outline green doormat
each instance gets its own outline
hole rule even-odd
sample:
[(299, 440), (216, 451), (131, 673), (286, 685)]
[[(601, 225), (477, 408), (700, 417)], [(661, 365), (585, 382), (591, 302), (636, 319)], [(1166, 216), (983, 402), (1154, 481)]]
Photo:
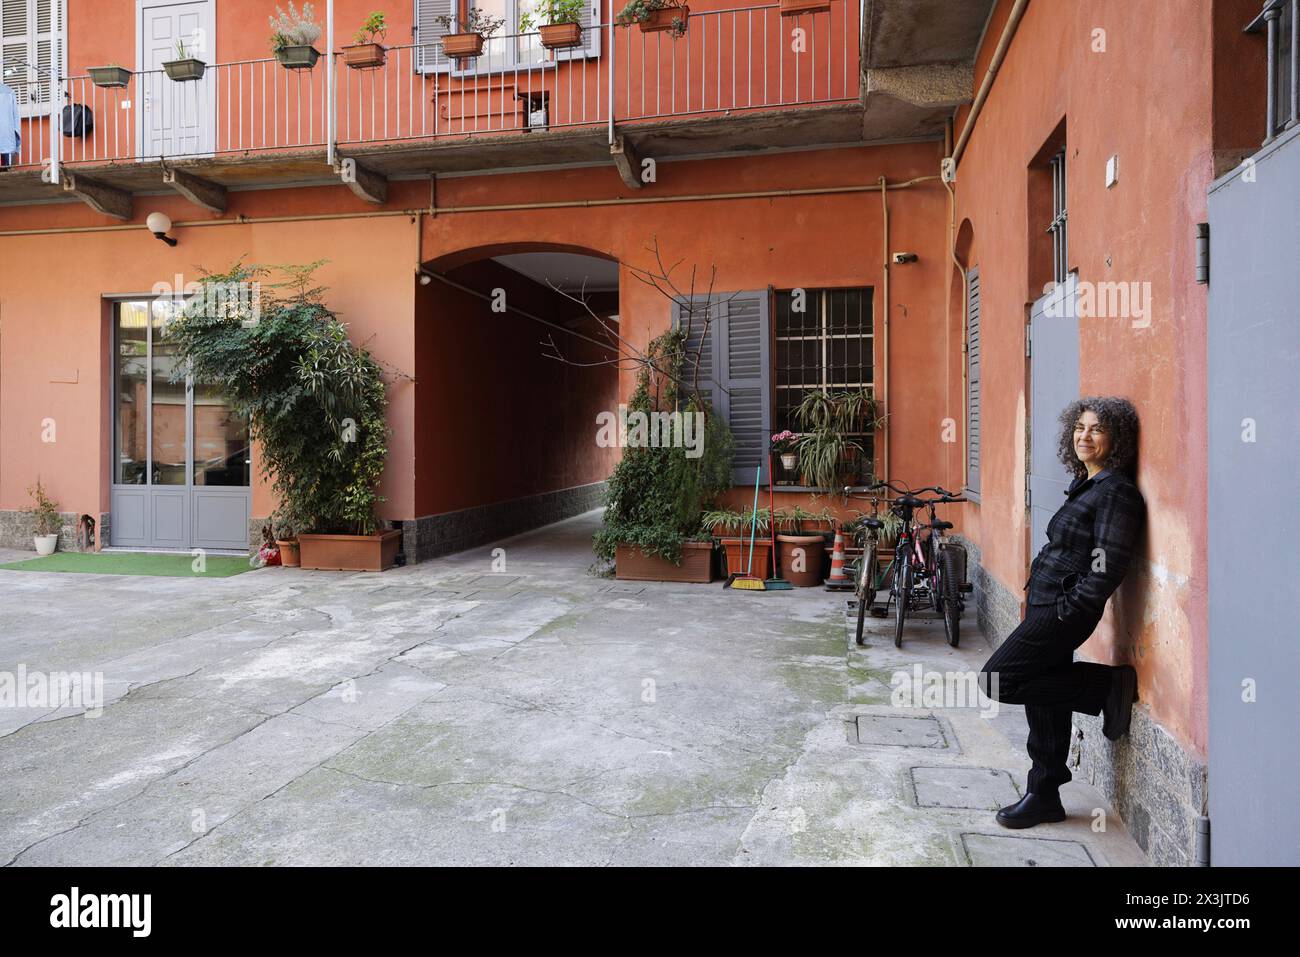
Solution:
[(176, 577), (225, 578), (252, 570), (248, 558), (231, 556), (208, 556), (205, 560), (205, 571), (197, 574), (192, 568), (196, 559), (188, 554), (98, 553), (57, 552), (53, 555), (0, 565), (4, 570)]

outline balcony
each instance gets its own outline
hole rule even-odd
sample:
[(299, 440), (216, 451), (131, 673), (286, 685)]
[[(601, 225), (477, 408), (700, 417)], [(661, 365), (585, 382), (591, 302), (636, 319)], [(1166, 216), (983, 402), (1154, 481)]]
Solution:
[[(22, 120), (22, 148), (11, 168), (0, 173), (0, 205), (75, 195), (102, 212), (129, 218), (131, 193), (171, 186), (203, 205), (220, 210), (226, 188), (344, 181), (367, 200), (384, 201), (387, 179), (451, 172), (614, 162), (630, 188), (639, 186), (639, 157), (665, 158), (756, 149), (862, 142), (937, 133), (935, 121), (956, 99), (914, 104), (887, 88), (888, 107), (871, 109), (872, 77), (859, 0), (831, 0), (829, 11), (783, 18), (779, 4), (692, 10), (683, 36), (606, 23), (585, 27), (582, 55), (545, 50), (537, 33), (493, 37), (478, 60), (457, 60), (439, 72), (428, 66), (440, 56), (440, 41), (389, 46), (383, 66), (354, 70), (339, 53), (322, 56), (314, 68), (290, 70), (273, 58), (208, 63), (200, 78), (180, 82), (161, 71), (123, 72), (117, 87), (99, 87), (86, 75), (34, 80), (52, 90), (43, 113)], [(969, 36), (941, 54), (951, 59), (971, 53), (984, 14), (974, 9)]]

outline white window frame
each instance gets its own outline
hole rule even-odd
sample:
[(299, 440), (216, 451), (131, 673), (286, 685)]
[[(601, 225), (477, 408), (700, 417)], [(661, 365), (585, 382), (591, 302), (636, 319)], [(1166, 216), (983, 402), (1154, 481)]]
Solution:
[[(58, 68), (60, 45), (66, 35), (66, 0), (58, 4), (58, 24), (51, 22), (51, 30), (38, 32), (37, 13), (41, 0), (0, 0), (6, 6), (26, 3), (26, 32), (11, 38), (3, 33), (3, 21), (0, 19), (0, 51), (21, 42), (27, 46), (23, 58), (28, 67), (29, 75), (39, 74), (35, 67), (39, 62), (39, 47), (42, 42), (50, 42), (49, 81), (45, 95), (33, 100), (28, 99), (27, 92), (34, 85), (39, 89), (40, 80), (24, 81), (20, 84), (14, 84), (13, 77), (7, 74), (9, 68), (7, 58), (3, 80), (19, 94), (19, 115), (23, 118), (41, 117), (49, 115), (55, 85), (58, 81)], [(50, 17), (53, 22), (56, 13), (54, 0), (47, 0), (50, 10)]]

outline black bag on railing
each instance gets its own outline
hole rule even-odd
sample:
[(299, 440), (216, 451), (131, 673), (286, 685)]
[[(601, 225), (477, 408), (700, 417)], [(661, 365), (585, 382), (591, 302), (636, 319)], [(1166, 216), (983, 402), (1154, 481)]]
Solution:
[(66, 137), (83, 137), (91, 135), (94, 129), (94, 118), (92, 109), (81, 104), (72, 104), (64, 107), (62, 111), (62, 134)]

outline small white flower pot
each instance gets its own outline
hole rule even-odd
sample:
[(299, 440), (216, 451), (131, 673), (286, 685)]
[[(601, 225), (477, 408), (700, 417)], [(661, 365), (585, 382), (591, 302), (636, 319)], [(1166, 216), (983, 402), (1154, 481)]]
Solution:
[(782, 464), (785, 469), (793, 471), (795, 469), (797, 461), (797, 454), (785, 453), (780, 456)]
[(42, 536), (34, 536), (35, 548), (39, 556), (48, 556), (55, 552), (58, 540), (58, 534), (53, 534)]

